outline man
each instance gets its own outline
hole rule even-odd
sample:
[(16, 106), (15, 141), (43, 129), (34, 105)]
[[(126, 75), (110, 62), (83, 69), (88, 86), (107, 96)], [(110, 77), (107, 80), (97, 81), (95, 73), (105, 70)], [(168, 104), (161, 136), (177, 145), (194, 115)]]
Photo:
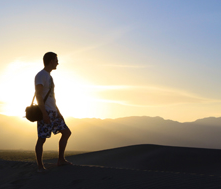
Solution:
[[(41, 110), (43, 115), (43, 119), (37, 122), (38, 132), (38, 138), (35, 149), (38, 167), (38, 172), (42, 172), (45, 171), (45, 167), (44, 167), (42, 159), (43, 149), (43, 144), (45, 143), (46, 139), (51, 137), (51, 132), (55, 133), (53, 134), (61, 133), (61, 137), (59, 143), (59, 156), (57, 164), (58, 166), (66, 164), (72, 164), (66, 160), (65, 161), (64, 153), (67, 143), (68, 139), (71, 134), (71, 132), (65, 123), (64, 119), (56, 105), (56, 102), (54, 92), (54, 85), (53, 80), (50, 74), (52, 70), (56, 70), (58, 63), (57, 55), (52, 52), (47, 52), (43, 58), (44, 65), (44, 69), (39, 72), (35, 77), (35, 86), (36, 96), (38, 103), (39, 107)], [(44, 104), (44, 99), (47, 94), (50, 90), (48, 97)]]

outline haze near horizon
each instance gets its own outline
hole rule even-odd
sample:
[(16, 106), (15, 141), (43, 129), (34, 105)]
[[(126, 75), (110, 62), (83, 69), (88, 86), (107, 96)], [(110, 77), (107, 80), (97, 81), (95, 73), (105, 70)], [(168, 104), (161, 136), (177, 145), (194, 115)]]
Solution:
[[(127, 117), (112, 119), (107, 119), (85, 118), (81, 119), (77, 118), (67, 118), (66, 122), (72, 132), (72, 136), (70, 138), (67, 146), (67, 150), (76, 151), (93, 151), (140, 144), (153, 144), (170, 146), (189, 147), (200, 148), (221, 149), (221, 140), (220, 135), (221, 129), (220, 125), (221, 117), (217, 118), (212, 117), (197, 120), (193, 122), (188, 122), (182, 123), (171, 120), (166, 120), (160, 117), (136, 116), (130, 116), (132, 117)], [(0, 139), (0, 150), (33, 150), (37, 139), (37, 130), (36, 123), (29, 122), (24, 118), (23, 120), (15, 116), (10, 116), (0, 115), (0, 124), (1, 128)], [(50, 137), (44, 145), (44, 150), (58, 150), (58, 142), (61, 134), (53, 135)]]
[(182, 122), (193, 121), (197, 119), (212, 116), (218, 118), (221, 114), (221, 88), (220, 39), (221, 2), (216, 0), (208, 1), (203, 0), (181, 1), (169, 0), (143, 1), (124, 0), (120, 1), (112, 0), (103, 1), (99, 0), (91, 1), (65, 1), (51, 0), (46, 1), (11, 0), (0, 2), (0, 10), (1, 14), (0, 25), (1, 30), (0, 85), (2, 91), (0, 95), (0, 113), (2, 114), (22, 117), (26, 106), (30, 104), (34, 93), (34, 75), (43, 68), (42, 58), (45, 52), (52, 51), (58, 54), (59, 64), (56, 70), (52, 72), (55, 84), (55, 93), (58, 106), (65, 117), (86, 118), (114, 118), (132, 116), (159, 116), (164, 118)]

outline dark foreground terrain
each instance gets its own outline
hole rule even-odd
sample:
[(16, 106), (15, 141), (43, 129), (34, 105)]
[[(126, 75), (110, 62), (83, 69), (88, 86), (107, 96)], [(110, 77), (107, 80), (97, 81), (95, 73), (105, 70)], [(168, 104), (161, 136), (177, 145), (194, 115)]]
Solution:
[(48, 171), (44, 173), (36, 173), (36, 164), (33, 162), (7, 161), (0, 161), (0, 188), (12, 188), (16, 189), (37, 188), (63, 188), (67, 189), (72, 188), (94, 188), (99, 189), (119, 188), (138, 189), (145, 188), (192, 189), (208, 189), (221, 188), (221, 150), (189, 148), (174, 147), (154, 145), (138, 145), (93, 152), (75, 155), (66, 158), (75, 165), (56, 167), (56, 159), (45, 160), (45, 165)]

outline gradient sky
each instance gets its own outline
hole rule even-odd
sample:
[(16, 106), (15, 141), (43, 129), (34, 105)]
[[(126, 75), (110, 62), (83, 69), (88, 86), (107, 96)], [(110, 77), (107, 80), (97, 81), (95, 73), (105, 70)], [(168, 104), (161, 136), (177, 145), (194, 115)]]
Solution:
[(34, 77), (43, 67), (42, 58), (45, 52), (52, 51), (58, 53), (59, 65), (52, 73), (55, 83), (55, 89), (57, 104), (64, 116), (82, 117), (113, 118), (131, 116), (160, 116), (164, 118), (183, 122), (211, 116), (220, 117), (221, 113), (221, 39), (220, 35), (221, 27), (221, 0), (213, 0), (124, 0), (40, 0), (36, 1), (24, 0), (0, 0), (0, 38), (1, 44), (0, 49), (1, 53), (0, 60), (0, 114), (23, 116), (25, 107), (30, 104), (34, 93)]

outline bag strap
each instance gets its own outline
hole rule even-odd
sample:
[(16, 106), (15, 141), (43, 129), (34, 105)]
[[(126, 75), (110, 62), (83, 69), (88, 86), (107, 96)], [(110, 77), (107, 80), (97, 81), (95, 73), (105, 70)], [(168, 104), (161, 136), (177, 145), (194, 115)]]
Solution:
[[(51, 87), (46, 95), (44, 99), (44, 103), (45, 103), (47, 99), (52, 88), (52, 84)], [(33, 105), (35, 97), (36, 97), (36, 93), (35, 93), (32, 101), (31, 106)]]

